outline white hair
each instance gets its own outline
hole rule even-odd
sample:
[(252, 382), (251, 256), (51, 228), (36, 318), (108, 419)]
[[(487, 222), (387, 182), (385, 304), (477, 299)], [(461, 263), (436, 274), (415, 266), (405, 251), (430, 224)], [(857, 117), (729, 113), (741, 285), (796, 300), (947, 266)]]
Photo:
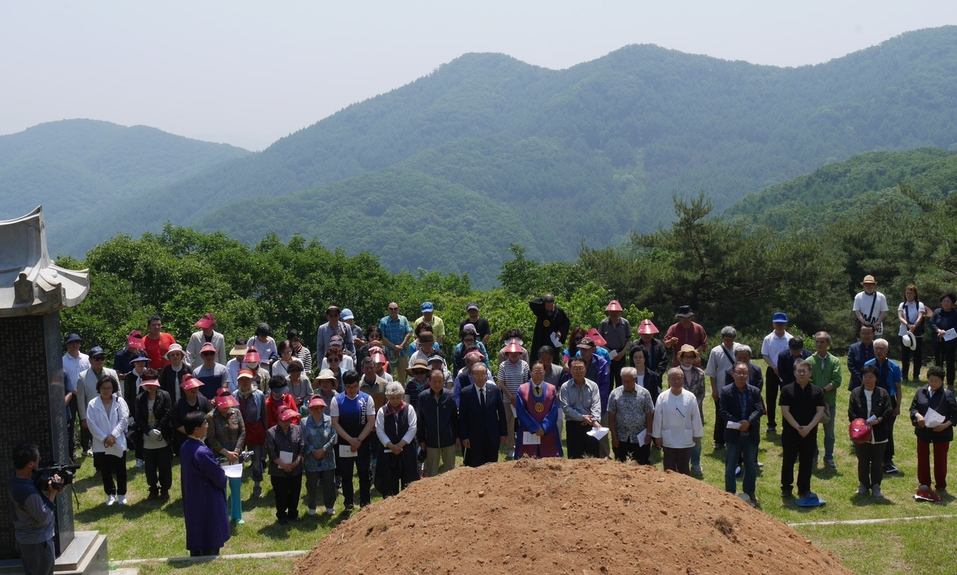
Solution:
[(884, 347), (889, 348), (889, 343), (886, 339), (882, 338), (878, 338), (873, 341), (873, 346), (876, 347)]
[(620, 372), (623, 378), (626, 374), (634, 380), (637, 380), (637, 372), (636, 368), (632, 367), (623, 367)]
[(401, 384), (397, 382), (393, 382), (386, 385), (385, 394), (388, 397), (402, 396), (405, 395), (405, 390)]

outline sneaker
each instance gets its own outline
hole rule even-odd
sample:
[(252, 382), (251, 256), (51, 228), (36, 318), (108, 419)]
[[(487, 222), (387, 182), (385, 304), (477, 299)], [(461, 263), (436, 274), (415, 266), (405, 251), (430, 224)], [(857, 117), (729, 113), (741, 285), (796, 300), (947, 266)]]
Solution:
[(824, 462), (826, 467), (827, 467), (831, 469), (836, 469), (836, 464), (834, 460), (832, 459), (825, 459)]
[(915, 494), (914, 499), (919, 502), (924, 501), (936, 503), (940, 501), (940, 496), (927, 485), (920, 485)]
[(136, 469), (140, 469), (144, 468), (145, 464), (145, 461), (137, 458), (135, 462), (135, 465)]
[[(758, 502), (754, 494), (749, 494), (745, 493), (744, 496), (748, 498), (747, 502), (751, 507), (756, 508), (757, 508), (758, 504)], [(744, 499), (744, 497), (741, 498)]]
[(115, 496), (113, 495), (108, 495), (106, 499), (105, 504), (106, 506), (110, 506), (114, 505), (117, 501)]
[(344, 506), (344, 509), (347, 511), (352, 511), (354, 508), (354, 504), (348, 504)]
[(776, 433), (776, 425), (774, 424), (768, 424), (766, 430), (767, 433), (772, 434)]
[(326, 515), (330, 516), (334, 515), (334, 510), (332, 507), (328, 507), (325, 511)]
[(793, 499), (793, 492), (792, 488), (788, 487), (782, 487), (781, 490), (781, 494), (782, 498), (787, 499)]
[(880, 484), (876, 484), (871, 487), (871, 493), (874, 498), (882, 499), (883, 497), (881, 490)]
[(312, 516), (316, 516), (317, 514), (317, 512), (315, 508), (308, 508), (307, 511), (307, 515)]
[(860, 484), (856, 490), (856, 494), (859, 495), (866, 495), (868, 492), (868, 488), (862, 484)]
[(252, 493), (252, 497), (255, 498), (260, 498), (262, 495), (262, 490), (261, 485), (259, 482), (255, 482), (254, 487)]
[(170, 496), (169, 495), (169, 490), (167, 489), (161, 489), (159, 495), (159, 499), (165, 501), (169, 500)]
[(93, 452), (91, 447), (90, 449), (87, 449), (85, 453), (86, 456), (91, 457), (93, 456)]
[(121, 506), (126, 506), (128, 503), (126, 495), (119, 495), (116, 500), (117, 504)]
[(691, 474), (694, 476), (698, 477), (702, 477), (703, 476), (703, 472), (701, 467), (700, 465), (698, 466), (692, 466), (691, 469)]
[(241, 518), (235, 521), (235, 525), (244, 525), (245, 523), (244, 519)]
[(893, 463), (889, 463), (884, 466), (884, 474), (892, 475), (901, 473), (900, 471)]

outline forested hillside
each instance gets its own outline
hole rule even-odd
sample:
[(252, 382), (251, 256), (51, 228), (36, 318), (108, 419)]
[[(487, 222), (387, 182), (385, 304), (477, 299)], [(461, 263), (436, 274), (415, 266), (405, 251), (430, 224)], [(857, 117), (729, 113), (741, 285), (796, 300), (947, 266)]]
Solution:
[[(466, 271), (476, 286), (490, 287), (511, 243), (524, 245), (529, 258), (573, 259), (583, 244), (597, 248), (625, 241), (632, 232), (649, 233), (673, 220), (672, 198), (706, 197), (717, 214), (750, 194), (863, 152), (926, 147), (957, 150), (957, 26), (906, 33), (879, 45), (815, 66), (779, 68), (691, 55), (648, 45), (627, 46), (601, 58), (562, 70), (546, 70), (498, 54), (468, 54), (405, 86), (357, 104), (276, 142), (262, 153), (245, 155), (205, 170), (165, 170), (173, 182), (153, 192), (134, 182), (110, 189), (97, 215), (114, 224), (67, 235), (61, 218), (49, 217), (53, 250), (77, 255), (116, 232), (159, 231), (164, 221), (208, 231), (226, 231), (252, 241), (271, 231), (284, 241), (296, 233), (350, 253), (370, 249), (390, 271), (422, 269)], [(93, 196), (96, 186), (79, 177), (61, 176), (89, 188)], [(134, 201), (117, 201), (117, 192)]]
[[(120, 231), (141, 232), (152, 217), (143, 208), (148, 199), (162, 200), (161, 188), (227, 161), (248, 155), (246, 151), (235, 147), (192, 140), (143, 126), (125, 127), (105, 122), (86, 120), (69, 120), (38, 125), (17, 134), (0, 136), (0, 203), (7, 218), (17, 217), (43, 203), (48, 224), (49, 243), (57, 251), (76, 254)], [(207, 208), (202, 201), (194, 200), (177, 206), (178, 213), (183, 215)], [(125, 207), (127, 215), (119, 217)]]

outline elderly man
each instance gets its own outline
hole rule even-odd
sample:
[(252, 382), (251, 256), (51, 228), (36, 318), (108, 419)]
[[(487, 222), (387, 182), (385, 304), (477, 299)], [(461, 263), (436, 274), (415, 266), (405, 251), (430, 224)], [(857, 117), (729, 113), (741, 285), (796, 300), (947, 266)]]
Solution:
[(213, 343), (204, 343), (200, 351), (201, 364), (195, 367), (192, 372), (193, 376), (200, 380), (204, 384), (200, 392), (208, 399), (214, 399), (220, 389), (229, 389), (229, 380), (227, 368), (222, 364), (216, 361), (218, 353)]
[[(822, 389), (829, 417), (824, 421), (824, 441), (825, 447), (824, 462), (827, 467), (835, 469), (836, 465), (833, 456), (834, 452), (835, 438), (834, 426), (836, 409), (836, 391), (841, 385), (842, 377), (839, 359), (828, 352), (831, 344), (831, 337), (826, 331), (820, 331), (814, 334), (814, 339), (816, 352), (806, 360), (811, 368), (811, 383)], [(815, 457), (815, 467), (817, 467), (817, 451)]]
[(889, 308), (884, 294), (876, 290), (877, 283), (873, 275), (866, 275), (861, 283), (863, 290), (855, 295), (852, 309), (859, 326), (867, 325), (873, 327), (875, 336), (879, 337), (883, 336), (883, 320)]
[(193, 325), (200, 330), (192, 333), (186, 348), (186, 361), (192, 367), (198, 366), (202, 361), (200, 355), (204, 344), (209, 343), (214, 346), (216, 353), (215, 361), (220, 364), (224, 364), (228, 361), (225, 346), (225, 339), (222, 333), (215, 331), (216, 321), (215, 316), (211, 313), (207, 313)]
[(515, 439), (515, 426), (517, 393), (521, 385), (529, 380), (530, 372), (528, 363), (521, 358), (525, 352), (524, 348), (517, 343), (513, 342), (505, 346), (502, 350), (506, 357), (499, 365), (496, 377), (496, 383), (503, 392), (505, 400), (505, 408), (507, 427), (507, 436), (504, 443), (506, 454), (506, 460), (512, 459), (514, 455)]
[(74, 458), (74, 425), (76, 413), (76, 392), (80, 374), (91, 367), (89, 356), (81, 352), (82, 339), (78, 334), (70, 333), (65, 342), (66, 352), (62, 359), (65, 392), (64, 401), (66, 416), (68, 444), (70, 458)]
[(622, 385), (612, 390), (607, 404), (608, 422), (614, 454), (617, 460), (623, 462), (630, 458), (640, 464), (647, 465), (649, 461), (654, 417), (654, 401), (648, 391), (642, 386), (637, 385), (637, 372), (635, 367), (626, 367), (622, 369)]
[(865, 366), (874, 366), (877, 371), (877, 384), (887, 391), (893, 406), (892, 412), (884, 421), (888, 436), (888, 442), (883, 454), (884, 474), (892, 475), (899, 473), (899, 469), (894, 465), (893, 458), (895, 453), (894, 442), (894, 426), (896, 419), (900, 414), (902, 398), (902, 372), (899, 365), (888, 357), (889, 349), (889, 342), (882, 338), (874, 341), (873, 345), (875, 357), (865, 363)]
[(586, 378), (587, 369), (584, 359), (575, 357), (570, 361), (571, 379), (562, 384), (559, 394), (566, 421), (566, 437), (569, 459), (581, 458), (587, 455), (593, 457), (599, 457), (599, 441), (587, 434), (592, 428), (601, 428), (601, 398), (597, 383)]
[(675, 313), (676, 322), (669, 327), (664, 338), (664, 346), (671, 351), (673, 355), (672, 365), (679, 365), (678, 356), (682, 347), (689, 344), (697, 351), (699, 359), (706, 349), (708, 337), (704, 327), (694, 321), (695, 313), (689, 305), (681, 305)]
[(818, 498), (810, 489), (810, 482), (813, 469), (813, 459), (817, 450), (817, 429), (820, 422), (825, 416), (825, 396), (821, 386), (811, 384), (812, 365), (806, 360), (798, 360), (795, 365), (795, 383), (785, 385), (781, 390), (780, 405), (784, 423), (781, 437), (783, 450), (783, 457), (781, 473), (781, 484), (782, 498), (793, 498), (794, 464), (798, 462), (797, 486), (799, 495), (803, 501), (813, 504)]
[(866, 363), (874, 358), (875, 354), (874, 349), (874, 328), (870, 326), (861, 326), (859, 332), (859, 340), (849, 347), (847, 356), (848, 370), (850, 374), (849, 391), (850, 391), (861, 385), (861, 371)]
[(725, 423), (721, 418), (721, 411), (719, 407), (719, 396), (721, 391), (727, 383), (725, 375), (730, 373), (735, 362), (735, 353), (737, 346), (734, 341), (737, 335), (736, 329), (729, 325), (721, 329), (721, 343), (711, 349), (704, 372), (709, 378), (711, 385), (711, 396), (716, 410), (716, 421), (714, 426), (713, 437), (715, 449), (723, 449), (725, 444), (724, 439), (725, 435), (724, 430)]
[(360, 378), (356, 372), (350, 371), (343, 375), (344, 391), (336, 395), (330, 406), (330, 413), (332, 424), (338, 435), (339, 447), (337, 454), (337, 467), (340, 475), (344, 502), (346, 510), (352, 510), (354, 506), (354, 496), (353, 479), (354, 470), (358, 470), (360, 490), (359, 503), (361, 508), (371, 503), (371, 481), (370, 468), (372, 440), (370, 436), (374, 435), (376, 410), (372, 399), (368, 394), (361, 392), (359, 382)]
[(413, 322), (413, 330), (423, 323), (427, 323), (431, 325), (434, 339), (440, 346), (444, 344), (446, 333), (444, 322), (441, 317), (434, 314), (434, 305), (430, 300), (422, 303), (420, 308), (422, 315)]
[(778, 366), (778, 357), (788, 350), (788, 343), (794, 337), (786, 330), (788, 323), (788, 315), (781, 310), (772, 314), (772, 332), (765, 336), (762, 342), (761, 354), (767, 365), (765, 376), (767, 405), (769, 409), (768, 428), (768, 433), (776, 432), (776, 421), (774, 415), (774, 411), (782, 381)]
[(703, 426), (697, 400), (694, 394), (684, 388), (685, 375), (681, 368), (671, 368), (667, 373), (669, 389), (662, 391), (657, 400), (653, 421), (652, 433), (656, 446), (663, 449), (663, 468), (687, 475), (691, 475), (691, 459), (693, 449), (700, 444), (703, 433)]
[(353, 335), (351, 327), (340, 321), (340, 308), (334, 305), (327, 306), (325, 314), (327, 321), (320, 326), (317, 331), (316, 357), (325, 357), (327, 352), (330, 347), (330, 340), (335, 336), (341, 337), (342, 342), (342, 347), (345, 354), (354, 357), (356, 351), (353, 340)]
[(401, 382), (407, 380), (406, 371), (410, 352), (408, 348), (414, 333), (412, 326), (405, 316), (399, 314), (399, 305), (395, 302), (389, 302), (388, 307), (388, 314), (380, 319), (378, 327), (382, 335), (386, 354), (391, 364), (396, 370), (397, 379)]
[[(529, 307), (536, 318), (531, 349), (534, 355), (544, 345), (550, 345), (560, 352), (570, 329), (570, 321), (564, 310), (556, 305), (554, 295), (547, 294), (529, 301)], [(538, 356), (532, 356), (529, 361), (535, 361)]]
[(618, 300), (612, 300), (606, 307), (605, 311), (607, 318), (600, 323), (598, 331), (605, 340), (611, 361), (610, 370), (613, 388), (622, 384), (620, 372), (626, 364), (629, 353), (632, 334), (630, 323), (622, 317), (623, 309)]
[(90, 401), (98, 396), (96, 389), (96, 385), (102, 375), (108, 375), (119, 384), (119, 377), (115, 370), (105, 367), (105, 351), (100, 347), (95, 345), (89, 352), (91, 366), (80, 373), (76, 387), (76, 404), (81, 427), (80, 441), (82, 449), (87, 456), (92, 456), (92, 437), (89, 431), (86, 420), (86, 410)]
[(496, 385), (488, 381), (484, 364), (478, 362), (472, 365), (472, 384), (462, 389), (459, 405), (459, 436), (462, 442), (464, 463), (472, 468), (497, 461), (499, 449), (507, 434), (507, 426), (506, 413), (501, 392)]
[(523, 457), (532, 457), (537, 458), (562, 456), (561, 435), (558, 423), (560, 419), (560, 399), (556, 387), (545, 381), (544, 377), (545, 371), (541, 361), (536, 361), (531, 368), (530, 381), (523, 383), (517, 391), (515, 407), (517, 416), (516, 435), (516, 459)]
[[(478, 375), (489, 382), (493, 381), (490, 370), (483, 362), (484, 356), (477, 351), (473, 351), (465, 355), (466, 364), (459, 372), (454, 381), (452, 390), (454, 399), (456, 405), (460, 405), (460, 401), (461, 391), (470, 385), (474, 385), (476, 381), (475, 376)], [(477, 371), (473, 369), (476, 364), (481, 364), (484, 369)]]
[[(364, 392), (372, 397), (377, 411), (386, 402), (385, 391), (388, 381), (377, 374), (375, 362), (372, 357), (367, 356), (362, 360), (361, 365), (360, 391)], [(320, 377), (328, 377), (331, 373), (320, 373)], [(335, 379), (334, 375), (331, 376)]]
[(735, 363), (732, 370), (734, 382), (723, 387), (720, 396), (719, 406), (727, 449), (725, 456), (725, 490), (732, 494), (736, 492), (736, 467), (743, 462), (743, 492), (747, 497), (746, 501), (753, 505), (756, 504), (755, 492), (757, 472), (756, 460), (760, 426), (760, 418), (765, 411), (759, 388), (749, 385), (750, 367), (746, 362), (740, 361)]
[(458, 412), (451, 391), (445, 388), (445, 373), (439, 369), (433, 369), (429, 375), (429, 387), (421, 392), (418, 399), (419, 410), (418, 431), (419, 444), (426, 448), (425, 475), (430, 477), (452, 470), (455, 464), (456, 448), (458, 441)]

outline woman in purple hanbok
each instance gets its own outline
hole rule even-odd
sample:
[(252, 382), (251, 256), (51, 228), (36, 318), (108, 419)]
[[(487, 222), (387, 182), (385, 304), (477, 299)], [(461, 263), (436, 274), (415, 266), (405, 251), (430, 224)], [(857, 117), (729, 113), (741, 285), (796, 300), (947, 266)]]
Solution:
[(206, 435), (208, 426), (206, 414), (199, 412), (191, 412), (185, 417), (184, 426), (187, 438), (180, 449), (182, 492), (182, 497), (186, 530), (186, 546), (192, 556), (209, 556), (218, 555), (220, 549), (230, 537), (226, 503), (226, 493), (227, 479), (224, 471), (217, 461), (213, 453), (203, 442)]

